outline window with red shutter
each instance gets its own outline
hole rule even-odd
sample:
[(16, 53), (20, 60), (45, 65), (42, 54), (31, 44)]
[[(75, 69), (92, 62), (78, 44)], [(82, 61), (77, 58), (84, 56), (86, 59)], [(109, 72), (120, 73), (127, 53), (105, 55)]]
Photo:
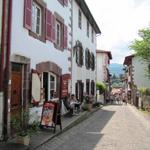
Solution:
[(31, 20), (32, 16), (32, 0), (24, 0), (24, 27), (29, 30), (31, 30), (32, 24), (32, 18)]
[(46, 10), (46, 39), (50, 41), (52, 41), (52, 12), (50, 10)]
[(64, 26), (64, 38), (63, 42), (64, 48), (67, 48), (67, 41), (68, 39), (67, 34), (68, 34), (67, 30), (67, 26), (65, 24)]
[(47, 36), (46, 35), (46, 26), (45, 22), (46, 16), (45, 18), (46, 11), (45, 13), (46, 9), (46, 3), (42, 0), (38, 1), (40, 0), (24, 0), (24, 22), (23, 26), (27, 29), (29, 30), (29, 35), (34, 37), (34, 38), (38, 39), (43, 42), (45, 42)]
[(62, 50), (62, 51), (67, 48), (68, 44), (67, 46), (68, 42), (68, 35), (67, 31), (68, 33), (67, 29), (68, 30), (66, 25), (64, 23), (64, 18), (56, 12), (54, 12), (55, 18), (55, 41), (54, 45), (56, 49)]

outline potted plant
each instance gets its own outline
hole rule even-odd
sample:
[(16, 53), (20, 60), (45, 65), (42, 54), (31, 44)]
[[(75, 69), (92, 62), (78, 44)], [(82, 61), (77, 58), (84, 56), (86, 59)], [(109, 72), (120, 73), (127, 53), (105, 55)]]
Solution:
[(19, 143), (26, 145), (29, 145), (30, 141), (30, 137), (39, 130), (39, 123), (37, 122), (33, 122), (32, 125), (28, 125), (25, 120), (27, 119), (28, 115), (28, 113), (23, 113), (23, 120), (25, 121), (22, 121), (22, 119), (19, 119), (21, 118), (17, 116), (12, 119), (11, 124), (13, 128), (16, 133), (16, 142)]
[(91, 111), (92, 107), (92, 98), (89, 96), (87, 94), (84, 98), (83, 102), (82, 109), (85, 110)]

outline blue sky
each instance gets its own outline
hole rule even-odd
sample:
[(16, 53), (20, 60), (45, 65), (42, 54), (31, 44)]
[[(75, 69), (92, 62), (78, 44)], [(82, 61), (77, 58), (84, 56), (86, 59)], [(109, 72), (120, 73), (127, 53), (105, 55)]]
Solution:
[(150, 24), (150, 0), (85, 0), (91, 11), (94, 17), (102, 32), (101, 36), (97, 38), (97, 45), (98, 49), (109, 50), (112, 52), (113, 58), (112, 63), (123, 63), (124, 59), (124, 57), (133, 53), (133, 51), (128, 49), (128, 47), (132, 41), (136, 38), (138, 38), (138, 29), (144, 28), (149, 26)]

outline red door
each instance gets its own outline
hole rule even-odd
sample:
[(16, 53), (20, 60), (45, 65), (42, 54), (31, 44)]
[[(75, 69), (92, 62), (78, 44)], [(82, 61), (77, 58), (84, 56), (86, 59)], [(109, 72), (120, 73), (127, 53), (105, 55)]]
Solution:
[(22, 92), (21, 93), (22, 89), (22, 66), (19, 64), (13, 64), (12, 67), (11, 83), (11, 104), (10, 102), (11, 106), (11, 121), (15, 118), (17, 117), (17, 119), (21, 119), (21, 104), (22, 100), (21, 102)]

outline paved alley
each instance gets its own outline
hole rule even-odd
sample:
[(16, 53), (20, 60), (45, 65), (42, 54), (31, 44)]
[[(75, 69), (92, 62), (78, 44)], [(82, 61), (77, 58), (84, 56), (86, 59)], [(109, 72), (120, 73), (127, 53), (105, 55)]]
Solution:
[(50, 141), (41, 146), (42, 147), (37, 148), (37, 150), (149, 150), (150, 148), (150, 122), (143, 117), (133, 106), (127, 105), (109, 105), (111, 106), (106, 106), (102, 109), (93, 114), (93, 115), (81, 123), (64, 133)]

